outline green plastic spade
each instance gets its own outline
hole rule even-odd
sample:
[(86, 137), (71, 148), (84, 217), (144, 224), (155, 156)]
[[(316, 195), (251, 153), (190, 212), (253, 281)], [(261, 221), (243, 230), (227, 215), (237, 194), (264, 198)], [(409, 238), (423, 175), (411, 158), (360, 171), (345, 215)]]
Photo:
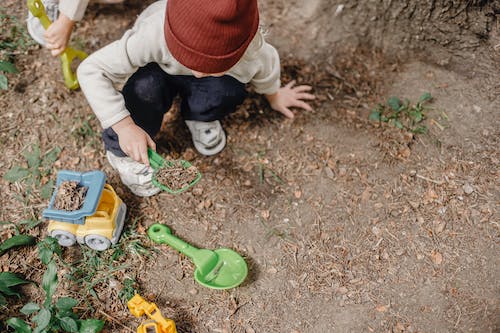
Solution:
[(214, 289), (226, 289), (233, 288), (241, 284), (245, 279), (248, 273), (247, 264), (239, 254), (232, 250), (225, 248), (221, 248), (214, 251), (206, 249), (199, 249), (172, 235), (171, 231), (167, 226), (158, 223), (151, 226), (148, 230), (148, 235), (151, 240), (157, 243), (166, 244), (189, 257), (193, 262), (196, 268), (194, 275), (195, 280), (203, 286)]
[[(76, 74), (71, 69), (71, 64), (75, 58), (80, 58), (78, 59), (83, 60), (88, 56), (85, 52), (71, 48), (72, 47), (67, 47), (60, 56), (62, 67), (65, 84), (68, 88), (73, 90), (77, 89), (79, 85)], [(27, 0), (27, 5), (33, 16), (39, 19), (44, 29), (48, 29), (52, 22), (50, 20), (47, 15), (43, 4), (41, 0)]]
[[(160, 168), (174, 166), (174, 162), (165, 159), (160, 155), (156, 152), (150, 148), (148, 148), (148, 158), (150, 165), (154, 171), (152, 179), (152, 183), (156, 186), (165, 191), (172, 194), (177, 194), (181, 193), (185, 191), (196, 184), (202, 177), (201, 173), (199, 172), (194, 180), (189, 184), (179, 189), (172, 189), (163, 184), (157, 180), (156, 174)], [(180, 160), (181, 165), (185, 169), (189, 168), (191, 165), (188, 161)]]

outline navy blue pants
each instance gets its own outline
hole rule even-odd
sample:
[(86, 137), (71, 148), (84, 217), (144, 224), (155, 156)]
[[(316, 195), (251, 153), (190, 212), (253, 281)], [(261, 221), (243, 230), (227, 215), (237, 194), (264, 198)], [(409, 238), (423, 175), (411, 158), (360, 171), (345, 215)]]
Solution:
[[(228, 114), (235, 111), (237, 106), (242, 103), (247, 94), (244, 84), (230, 76), (197, 78), (193, 76), (175, 75), (169, 75), (162, 70), (157, 63), (150, 63), (133, 74), (126, 83), (122, 91), (126, 107), (135, 123), (144, 130), (153, 138), (160, 130), (164, 114), (169, 110), (175, 97), (180, 94), (181, 100), (181, 114), (184, 120), (195, 120), (208, 122), (222, 119)], [(103, 140), (106, 149), (118, 156), (126, 156), (119, 146), (118, 137), (111, 127), (103, 130)]]

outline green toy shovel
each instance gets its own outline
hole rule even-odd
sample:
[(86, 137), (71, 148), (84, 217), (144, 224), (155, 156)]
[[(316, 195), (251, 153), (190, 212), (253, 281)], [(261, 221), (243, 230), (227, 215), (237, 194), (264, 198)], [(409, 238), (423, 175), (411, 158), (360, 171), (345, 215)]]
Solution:
[(232, 250), (225, 248), (221, 248), (214, 251), (206, 249), (199, 249), (194, 247), (180, 239), (172, 235), (171, 231), (167, 226), (158, 223), (151, 226), (148, 230), (148, 235), (151, 240), (157, 243), (166, 244), (189, 257), (193, 262), (196, 268), (194, 275), (195, 280), (203, 286), (214, 289), (226, 289), (233, 288), (241, 284), (245, 279), (248, 273), (247, 264), (239, 254)]
[[(201, 173), (199, 171), (196, 177), (193, 181), (187, 185), (179, 189), (172, 189), (158, 181), (156, 175), (159, 169), (161, 168), (174, 166), (174, 162), (165, 159), (160, 155), (156, 152), (150, 148), (148, 148), (148, 158), (150, 165), (154, 171), (152, 179), (152, 183), (156, 186), (165, 191), (172, 194), (178, 194), (183, 192), (195, 185), (202, 177)], [(181, 166), (186, 169), (192, 166), (188, 161), (180, 160)]]
[[(71, 48), (72, 47), (67, 47), (60, 56), (65, 84), (69, 89), (74, 90), (78, 88), (79, 84), (75, 73), (71, 69), (71, 64), (75, 58), (80, 58), (78, 59), (83, 60), (88, 56), (85, 52)], [(41, 0), (27, 0), (27, 5), (29, 9), (33, 16), (38, 18), (45, 29), (47, 29), (51, 25), (51, 21), (46, 14), (44, 6)]]

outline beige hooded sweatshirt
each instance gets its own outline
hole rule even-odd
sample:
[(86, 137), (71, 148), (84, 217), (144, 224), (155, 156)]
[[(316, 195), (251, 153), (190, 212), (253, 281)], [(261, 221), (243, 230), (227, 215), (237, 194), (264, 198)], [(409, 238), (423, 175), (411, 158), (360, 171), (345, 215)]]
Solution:
[[(166, 1), (158, 1), (151, 5), (142, 12), (131, 29), (126, 31), (122, 38), (106, 46), (92, 54), (84, 61), (80, 65), (77, 72), (79, 83), (91, 107), (104, 128), (110, 127), (129, 115), (124, 103), (124, 99), (120, 92), (116, 89), (116, 85), (124, 82), (141, 67), (153, 62), (158, 63), (162, 70), (171, 75), (192, 75), (191, 71), (180, 63), (172, 56), (167, 47), (164, 36), (164, 25)], [(264, 41), (262, 33), (258, 32), (241, 59), (226, 74), (231, 76), (243, 83), (250, 83), (258, 94), (273, 94), (277, 92), (280, 86), (280, 62), (278, 54), (274, 47)]]

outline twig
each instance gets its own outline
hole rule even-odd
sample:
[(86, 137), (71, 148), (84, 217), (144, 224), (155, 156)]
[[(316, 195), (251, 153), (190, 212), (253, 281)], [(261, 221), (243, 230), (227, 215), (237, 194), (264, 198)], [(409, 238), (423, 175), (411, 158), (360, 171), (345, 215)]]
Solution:
[(434, 183), (438, 185), (443, 185), (444, 183), (443, 181), (439, 181), (428, 178), (419, 174), (416, 174), (416, 177), (430, 182)]
[(124, 325), (119, 321), (110, 315), (101, 310), (98, 311), (110, 319), (115, 322), (122, 327), (129, 331), (133, 333), (135, 333), (135, 331), (128, 327)]

